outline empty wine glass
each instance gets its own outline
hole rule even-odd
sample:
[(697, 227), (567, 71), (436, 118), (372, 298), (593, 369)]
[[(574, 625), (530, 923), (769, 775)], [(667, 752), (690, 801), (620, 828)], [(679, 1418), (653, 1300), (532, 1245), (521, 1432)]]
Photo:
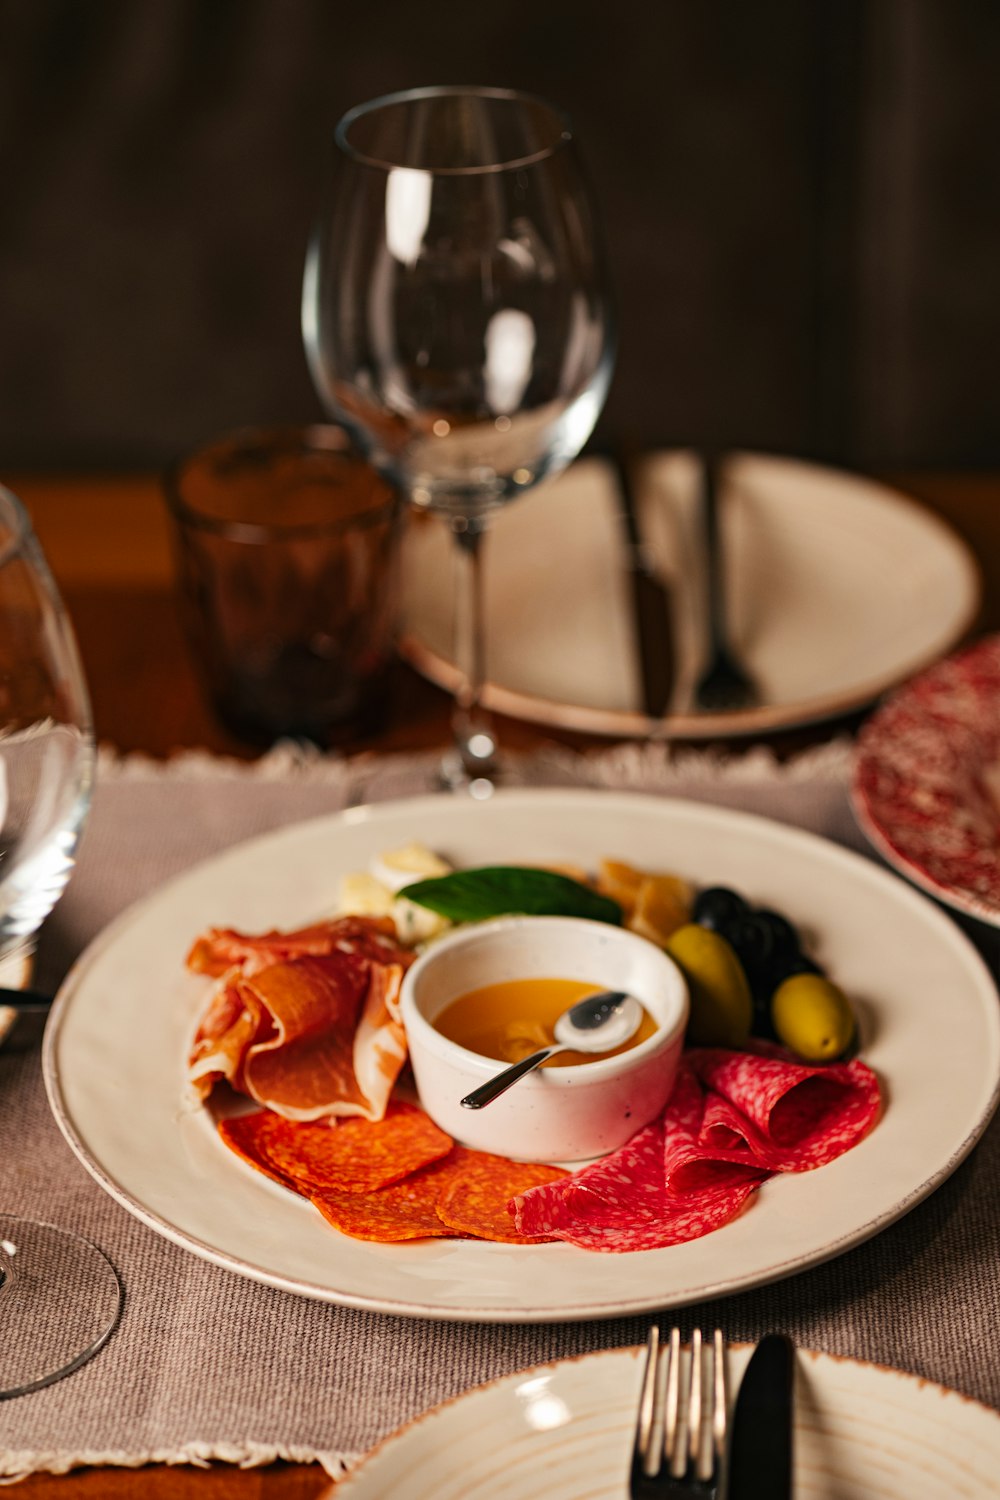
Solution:
[(376, 466), (402, 489), (416, 508), (440, 513), (451, 527), (458, 560), (455, 656), (460, 675), (454, 720), (454, 750), (442, 768), (445, 783), (488, 795), (496, 770), (494, 733), (481, 709), (484, 667), (480, 544), (491, 514), (567, 464), (589, 436), (606, 395), (613, 361), (612, 320), (598, 229), (569, 120), (550, 103), (509, 89), (421, 88), (382, 97), (351, 110), (337, 126), (334, 170), (307, 257), (303, 291), (303, 337), (314, 384), (330, 412), (349, 428)]
[[(89, 805), (93, 768), (93, 739), (88, 698), (72, 632), (43, 555), (21, 504), (0, 486), (0, 973), (21, 978), (39, 927), (56, 902), (72, 872), (77, 842)], [(0, 1215), (0, 1399), (26, 1393), (69, 1373), (100, 1348), (115, 1326), (122, 1296), (116, 1273), (103, 1253), (82, 1238), (55, 1226), (4, 1213)]]

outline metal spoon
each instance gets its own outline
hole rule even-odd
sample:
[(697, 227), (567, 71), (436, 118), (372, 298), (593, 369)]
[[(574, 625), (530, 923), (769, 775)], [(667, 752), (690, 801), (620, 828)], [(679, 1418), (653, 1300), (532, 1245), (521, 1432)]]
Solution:
[(478, 1110), (496, 1098), (518, 1080), (557, 1053), (568, 1050), (595, 1053), (610, 1052), (631, 1038), (639, 1027), (642, 1017), (642, 1007), (638, 1001), (621, 991), (603, 991), (577, 1002), (559, 1017), (554, 1028), (555, 1044), (541, 1049), (500, 1072), (461, 1100), (461, 1106)]

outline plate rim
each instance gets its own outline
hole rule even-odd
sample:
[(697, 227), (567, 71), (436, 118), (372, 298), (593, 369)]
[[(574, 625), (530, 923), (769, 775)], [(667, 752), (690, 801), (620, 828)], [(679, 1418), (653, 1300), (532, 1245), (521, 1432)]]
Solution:
[[(398, 1445), (405, 1445), (415, 1431), (425, 1423), (448, 1415), (466, 1403), (484, 1401), (507, 1386), (582, 1364), (640, 1364), (645, 1345), (637, 1344), (588, 1351), (541, 1361), (478, 1383), (417, 1413), (387, 1434), (350, 1467), (339, 1483), (345, 1495), (352, 1495), (358, 1486), (367, 1484), (372, 1469)], [(994, 1425), (1000, 1422), (1000, 1412), (981, 1400), (933, 1379), (877, 1361), (836, 1354), (795, 1344), (795, 1362), (805, 1361), (822, 1372), (825, 1366), (855, 1369), (871, 1373), (909, 1392), (926, 1390), (946, 1400), (957, 1400), (974, 1412), (977, 1418)], [(745, 1367), (755, 1346), (754, 1342), (741, 1340), (727, 1344), (727, 1355), (737, 1354), (739, 1365)], [(736, 1391), (730, 1382), (727, 1401), (731, 1409), (735, 1401)], [(681, 1348), (690, 1351), (690, 1341), (683, 1341)], [(997, 1443), (1000, 1451), (1000, 1434), (998, 1430)]]
[[(663, 1306), (662, 1292), (618, 1293), (607, 1303), (553, 1307), (439, 1306), (422, 1301), (345, 1291), (261, 1267), (176, 1226), (118, 1182), (105, 1165), (95, 1159), (72, 1118), (61, 1091), (58, 1049), (61, 1031), (81, 982), (123, 931), (178, 886), (251, 846), (262, 848), (318, 825), (395, 823), (414, 809), (456, 805), (452, 793), (434, 793), (358, 806), (292, 821), (224, 847), (178, 872), (126, 907), (96, 936), (72, 966), (56, 996), (43, 1037), (42, 1072), (49, 1105), (59, 1129), (82, 1165), (107, 1193), (137, 1219), (190, 1253), (256, 1282), (324, 1302), (397, 1316), (445, 1322), (528, 1323), (587, 1321), (645, 1313)], [(885, 883), (904, 901), (941, 929), (992, 988), (994, 982), (984, 958), (951, 918), (909, 885), (862, 854), (812, 831), (750, 811), (640, 791), (573, 787), (500, 789), (486, 806), (507, 803), (620, 803), (653, 805), (660, 811), (684, 810), (719, 827), (735, 824), (770, 831), (771, 836), (821, 852), (824, 858), (860, 872), (878, 885)], [(940, 1167), (882, 1212), (813, 1251), (770, 1266), (762, 1273), (729, 1274), (689, 1289), (666, 1304), (673, 1308), (773, 1284), (838, 1257), (898, 1221), (947, 1180), (979, 1141), (1000, 1104), (1000, 1074), (977, 1121)], [(996, 1051), (1000, 1046), (1000, 1007), (990, 1015)], [(461, 804), (473, 812), (477, 804)]]
[(849, 794), (853, 812), (863, 832), (873, 846), (899, 875), (942, 904), (993, 929), (1000, 930), (1000, 906), (979, 900), (975, 895), (939, 881), (898, 847), (875, 817), (861, 783), (864, 765), (872, 758), (865, 736), (872, 733), (882, 711), (894, 707), (931, 674), (953, 662), (957, 662), (988, 648), (1000, 655), (1000, 632), (988, 632), (948, 655), (937, 658), (909, 676), (888, 694), (866, 723), (865, 732), (855, 747), (849, 785)]
[[(983, 566), (959, 529), (928, 503), (877, 477), (784, 454), (758, 450), (736, 450), (731, 456), (734, 461), (749, 460), (872, 490), (877, 501), (917, 515), (929, 531), (936, 531), (964, 563), (968, 589), (963, 615), (936, 644), (911, 657), (906, 664), (834, 694), (821, 694), (789, 705), (759, 705), (727, 713), (675, 712), (653, 718), (639, 710), (604, 709), (542, 697), (486, 679), (482, 689), (483, 706), (497, 713), (549, 727), (604, 736), (643, 736), (655, 725), (655, 732), (693, 741), (721, 738), (737, 739), (756, 734), (813, 726), (859, 711), (952, 651), (972, 629), (981, 612), (984, 592)], [(461, 677), (452, 661), (426, 645), (407, 623), (397, 638), (398, 653), (420, 674), (439, 687), (453, 694)], [(643, 458), (650, 462), (692, 452), (685, 447), (653, 448)], [(603, 459), (602, 453), (582, 454), (582, 459)]]

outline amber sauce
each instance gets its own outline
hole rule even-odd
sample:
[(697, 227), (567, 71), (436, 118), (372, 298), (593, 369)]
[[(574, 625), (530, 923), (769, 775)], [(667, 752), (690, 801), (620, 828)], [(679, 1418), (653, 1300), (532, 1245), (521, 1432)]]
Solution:
[[(499, 982), (473, 990), (448, 1003), (435, 1019), (434, 1026), (443, 1036), (467, 1049), (500, 1062), (513, 1063), (554, 1042), (553, 1028), (559, 1016), (577, 1001), (606, 988), (583, 981), (555, 978), (533, 978)], [(544, 1066), (571, 1066), (617, 1055), (630, 1050), (654, 1034), (657, 1024), (644, 1009), (639, 1029), (626, 1043), (603, 1054), (588, 1054), (572, 1051), (559, 1054)]]

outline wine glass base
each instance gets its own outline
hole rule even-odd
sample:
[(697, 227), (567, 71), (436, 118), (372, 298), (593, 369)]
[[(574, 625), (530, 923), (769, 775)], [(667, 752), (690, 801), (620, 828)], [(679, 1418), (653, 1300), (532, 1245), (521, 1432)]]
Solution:
[(499, 766), (494, 758), (485, 766), (469, 765), (457, 748), (444, 753), (437, 770), (436, 785), (442, 791), (467, 795), (476, 800), (484, 801), (491, 797), (496, 789), (499, 778)]
[(9, 1215), (0, 1216), (0, 1400), (24, 1394), (54, 1382), (81, 1366), (104, 1345), (117, 1323), (122, 1301), (121, 1285), (113, 1267), (101, 1250), (77, 1235), (48, 1224)]

